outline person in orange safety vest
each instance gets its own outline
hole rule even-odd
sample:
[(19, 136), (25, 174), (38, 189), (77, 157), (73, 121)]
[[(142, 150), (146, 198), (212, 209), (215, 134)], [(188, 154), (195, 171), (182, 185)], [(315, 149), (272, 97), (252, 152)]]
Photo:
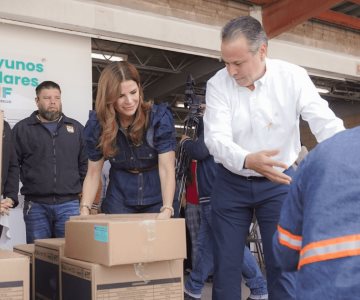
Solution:
[(319, 144), (315, 149), (311, 151), (301, 164), (293, 179), (288, 196), (283, 205), (277, 231), (274, 236), (274, 256), (284, 271), (297, 271), (296, 288), (296, 295), (299, 300), (331, 299), (335, 300), (360, 299), (360, 153), (360, 127), (338, 133), (333, 137)]

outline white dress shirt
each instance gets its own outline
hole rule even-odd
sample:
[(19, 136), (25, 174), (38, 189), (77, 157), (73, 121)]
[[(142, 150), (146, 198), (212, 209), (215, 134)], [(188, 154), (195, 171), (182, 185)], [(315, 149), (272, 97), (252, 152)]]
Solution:
[(214, 156), (215, 160), (233, 173), (245, 176), (260, 176), (255, 171), (243, 168), (245, 158), (247, 154), (265, 150), (279, 149), (280, 153), (272, 158), (291, 166), (295, 161), (301, 148), (300, 139), (299, 121), (300, 116), (309, 123), (311, 130), (319, 143), (340, 131), (344, 130), (343, 122), (329, 109), (327, 101), (320, 97), (306, 70), (298, 66), (280, 60), (266, 59), (266, 71), (263, 77), (256, 81), (254, 90), (239, 86), (234, 79), (230, 76), (225, 68), (217, 72), (207, 83), (206, 98), (206, 109), (204, 117), (205, 142), (210, 152)]

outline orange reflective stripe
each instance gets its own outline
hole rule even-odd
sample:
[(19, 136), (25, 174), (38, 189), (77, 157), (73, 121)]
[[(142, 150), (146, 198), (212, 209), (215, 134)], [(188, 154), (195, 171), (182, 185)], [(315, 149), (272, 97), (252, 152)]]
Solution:
[(317, 242), (311, 243), (304, 247), (300, 252), (300, 258), (298, 268), (299, 270), (303, 265), (322, 261), (352, 256), (360, 255), (360, 234), (355, 235), (351, 235), (335, 238), (325, 240)]
[(311, 243), (305, 246), (301, 251), (301, 253), (302, 253), (309, 250), (313, 248), (317, 248), (323, 246), (331, 245), (335, 244), (349, 241), (354, 240), (360, 240), (360, 234), (355, 234), (357, 235), (351, 235), (334, 238), (329, 239)]
[(299, 261), (298, 270), (304, 265), (317, 262), (329, 260), (333, 259), (342, 258), (350, 256), (355, 256), (360, 255), (360, 249), (355, 249), (357, 250), (348, 250), (340, 252), (321, 255), (310, 257)]
[(294, 250), (298, 250), (298, 252), (301, 248), (302, 242), (302, 237), (297, 235), (295, 235), (284, 229), (279, 225), (278, 224), (277, 230), (278, 228), (279, 238), (279, 243), (285, 246)]

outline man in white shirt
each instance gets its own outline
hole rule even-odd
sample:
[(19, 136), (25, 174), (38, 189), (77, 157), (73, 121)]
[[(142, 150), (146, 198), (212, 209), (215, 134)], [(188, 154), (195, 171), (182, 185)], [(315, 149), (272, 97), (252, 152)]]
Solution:
[(286, 300), (295, 299), (294, 274), (282, 272), (275, 262), (272, 250), (272, 237), (276, 229), (283, 200), (287, 193), (294, 169), (290, 166), (295, 162), (301, 147), (300, 142), (299, 122), (300, 116), (309, 123), (312, 132), (319, 142), (344, 129), (343, 124), (329, 108), (327, 102), (320, 97), (313, 83), (303, 68), (283, 61), (266, 58), (267, 48), (267, 37), (260, 23), (250, 16), (243, 16), (230, 21), (223, 28), (222, 35), (221, 54), (226, 66), (208, 81), (206, 96), (207, 109), (204, 117), (205, 131), (205, 143), (217, 162), (221, 164), (212, 195), (215, 250), (215, 269), (213, 291), (213, 299), (224, 300), (241, 299), (241, 290), (240, 286), (243, 250), (254, 210), (259, 223), (266, 262), (269, 300)]

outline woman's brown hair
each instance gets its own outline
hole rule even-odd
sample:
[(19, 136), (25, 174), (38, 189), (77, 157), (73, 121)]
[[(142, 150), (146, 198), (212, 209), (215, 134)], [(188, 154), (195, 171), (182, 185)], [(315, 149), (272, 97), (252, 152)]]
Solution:
[(140, 145), (147, 125), (149, 112), (152, 103), (144, 103), (143, 90), (140, 83), (140, 75), (136, 68), (130, 63), (121, 61), (111, 63), (105, 67), (100, 76), (95, 106), (98, 119), (102, 129), (99, 142), (99, 146), (103, 153), (104, 157), (113, 157), (119, 149), (116, 144), (116, 138), (120, 123), (119, 116), (116, 111), (114, 106), (121, 93), (121, 83), (125, 81), (132, 80), (137, 83), (139, 90), (139, 105), (132, 123), (129, 128), (128, 133), (130, 140), (136, 145)]

